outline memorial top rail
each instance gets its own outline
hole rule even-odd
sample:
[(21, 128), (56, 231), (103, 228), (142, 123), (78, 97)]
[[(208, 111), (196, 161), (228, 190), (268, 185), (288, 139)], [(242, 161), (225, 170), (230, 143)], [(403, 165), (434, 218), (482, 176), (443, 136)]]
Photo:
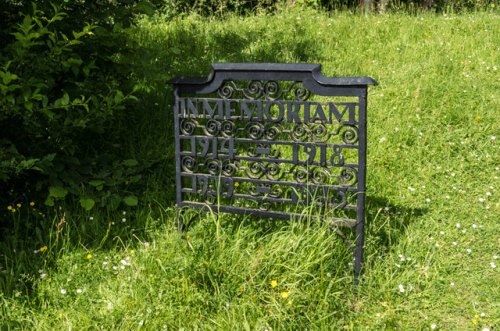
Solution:
[[(210, 93), (215, 91), (227, 80), (262, 80), (271, 79), (276, 81), (283, 80), (301, 80), (307, 88), (322, 95), (322, 87), (365, 87), (369, 85), (375, 85), (378, 83), (370, 77), (328, 77), (321, 74), (321, 64), (294, 64), (272, 63), (213, 63), (212, 70), (208, 77), (191, 77), (181, 76), (171, 79), (168, 83), (176, 86), (180, 92), (190, 93)], [(330, 93), (323, 91), (327, 95)]]

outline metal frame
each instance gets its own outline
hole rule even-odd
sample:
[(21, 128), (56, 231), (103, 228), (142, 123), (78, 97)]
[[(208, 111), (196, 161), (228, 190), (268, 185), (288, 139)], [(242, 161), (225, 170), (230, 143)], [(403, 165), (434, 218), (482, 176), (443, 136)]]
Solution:
[(174, 86), (175, 104), (174, 111), (176, 170), (176, 198), (178, 207), (205, 208), (214, 212), (225, 212), (283, 219), (314, 217), (330, 222), (338, 232), (339, 227), (355, 228), (354, 271), (356, 280), (362, 270), (363, 257), (366, 177), (367, 123), (366, 114), (368, 86), (377, 83), (370, 77), (335, 78), (322, 76), (320, 64), (228, 63), (212, 64), (212, 71), (208, 77), (176, 77), (168, 82)]

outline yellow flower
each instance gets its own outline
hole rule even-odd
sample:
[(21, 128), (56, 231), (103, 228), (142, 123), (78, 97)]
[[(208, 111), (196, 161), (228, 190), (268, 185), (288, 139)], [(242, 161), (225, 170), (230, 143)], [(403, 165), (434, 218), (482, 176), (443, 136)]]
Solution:
[(46, 246), (42, 246), (39, 250), (39, 252), (43, 252), (42, 253), (48, 250), (48, 247)]
[(18, 203), (15, 205), (19, 208), (21, 208), (22, 205), (19, 203)]
[(481, 119), (481, 116), (477, 115), (476, 117), (475, 115), (475, 120), (478, 121), (482, 120)]
[(88, 260), (92, 259), (93, 255), (89, 253), (89, 254), (86, 255), (86, 259)]
[(29, 205), (32, 207), (34, 207), (35, 203), (35, 202), (32, 201), (32, 203), (31, 201)]
[(290, 293), (289, 291), (282, 291), (281, 293), (281, 297), (284, 299), (288, 298)]
[(272, 288), (273, 288), (277, 287), (278, 283), (277, 280), (272, 280), (270, 284)]
[(135, 253), (135, 250), (133, 249), (128, 252), (132, 255), (136, 254)]
[(12, 213), (15, 213), (16, 211), (15, 207), (14, 209), (13, 207), (11, 210)]
[(7, 210), (11, 211), (13, 208), (11, 205), (8, 205), (7, 208)]

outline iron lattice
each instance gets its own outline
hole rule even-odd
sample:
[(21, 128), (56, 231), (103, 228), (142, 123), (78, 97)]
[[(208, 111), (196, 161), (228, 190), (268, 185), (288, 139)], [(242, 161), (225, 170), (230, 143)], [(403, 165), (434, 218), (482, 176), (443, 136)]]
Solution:
[(321, 65), (297, 64), (228, 64), (212, 64), (213, 71), (207, 79), (178, 77), (170, 81), (174, 86), (175, 100), (174, 120), (175, 124), (176, 185), (177, 207), (207, 208), (215, 212), (239, 213), (272, 218), (291, 218), (318, 217), (337, 226), (356, 227), (355, 275), (359, 274), (363, 256), (366, 155), (366, 114), (367, 86), (376, 83), (370, 77), (330, 78), (320, 74)]

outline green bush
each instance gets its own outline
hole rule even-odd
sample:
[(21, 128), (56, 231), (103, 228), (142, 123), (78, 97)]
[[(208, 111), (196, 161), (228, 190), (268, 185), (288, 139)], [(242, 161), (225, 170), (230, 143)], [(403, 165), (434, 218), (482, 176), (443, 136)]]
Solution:
[[(88, 16), (88, 22), (84, 22), (85, 12), (73, 15), (67, 14), (76, 11), (77, 6), (51, 4), (49, 9), (44, 1), (41, 10), (33, 3), (31, 12), (22, 12), (27, 7), (14, 4), (5, 10), (10, 21), (0, 35), (3, 45), (0, 57), (0, 126), (0, 182), (3, 188), (2, 201), (9, 203), (37, 196), (45, 200), (46, 205), (52, 206), (55, 200), (64, 198), (69, 194), (80, 197), (80, 204), (86, 209), (93, 208), (96, 195), (103, 204), (119, 205), (121, 198), (120, 188), (140, 180), (140, 166), (136, 160), (122, 160), (118, 143), (121, 137), (112, 135), (114, 123), (135, 100), (134, 94), (138, 89), (130, 78), (131, 74), (130, 64), (126, 62), (126, 53), (134, 48), (128, 42), (120, 24), (106, 26), (99, 15)], [(116, 18), (128, 18), (113, 11)], [(15, 14), (16, 10), (22, 10), (20, 15)]]

